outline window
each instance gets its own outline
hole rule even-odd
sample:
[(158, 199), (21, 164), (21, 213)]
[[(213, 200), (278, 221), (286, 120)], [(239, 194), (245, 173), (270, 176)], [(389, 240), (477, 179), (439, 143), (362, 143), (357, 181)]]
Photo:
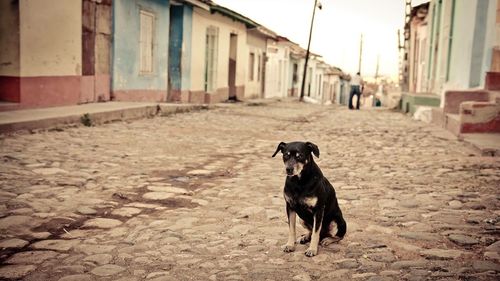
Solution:
[(257, 81), (260, 81), (261, 73), (261, 56), (259, 53), (258, 57), (257, 66)]
[(279, 64), (278, 79), (278, 89), (281, 93), (282, 89), (282, 75), (283, 69), (282, 71), (283, 65), (283, 60), (279, 60)]
[(312, 75), (312, 67), (308, 67), (307, 78), (307, 88), (305, 89), (307, 92), (307, 96), (310, 96), (311, 94)]
[(205, 83), (204, 87), (206, 92), (211, 92), (214, 90), (217, 73), (217, 64), (218, 32), (218, 28), (211, 26), (207, 28), (206, 39), (205, 62)]
[(249, 68), (248, 66), (249, 72), (249, 80), (252, 81), (254, 80), (254, 69), (255, 59), (255, 55), (252, 51), (249, 56)]
[(153, 73), (153, 57), (154, 37), (154, 33), (155, 15), (147, 11), (141, 10), (140, 13), (140, 38), (139, 42), (140, 46), (140, 52), (139, 63), (140, 67), (139, 72), (142, 74), (146, 74)]
[(296, 84), (298, 81), (298, 65), (299, 64), (295, 63), (293, 65), (293, 73), (292, 80), (293, 84)]
[(317, 94), (320, 98), (322, 94), (322, 76), (320, 73), (318, 76), (318, 81), (317, 85), (318, 83), (317, 88), (318, 86)]

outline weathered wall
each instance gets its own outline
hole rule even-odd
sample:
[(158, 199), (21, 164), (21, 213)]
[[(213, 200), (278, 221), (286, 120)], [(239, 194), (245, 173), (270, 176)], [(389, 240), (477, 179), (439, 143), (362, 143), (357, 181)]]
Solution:
[(110, 72), (112, 24), (112, 0), (102, 0), (98, 2), (91, 0), (83, 0), (82, 21), (82, 81), (80, 98), (79, 103), (102, 101), (110, 100)]
[[(113, 60), (112, 95), (118, 100), (125, 100), (162, 101), (166, 100), (167, 94), (168, 52), (169, 8), (169, 2), (164, 0), (136, 0), (134, 1), (115, 1), (113, 6), (114, 22)], [(149, 74), (140, 74), (139, 46), (140, 32), (140, 8), (155, 14), (154, 38), (153, 61), (153, 73)]]
[(20, 52), (19, 46), (20, 42), (19, 31), (19, 6), (17, 1), (0, 1), (0, 76), (19, 76), (20, 70)]
[(0, 76), (0, 99), (19, 103), (19, 108), (66, 105), (78, 103), (81, 89), (82, 59), (82, 0), (70, 0), (66, 1), (48, 0), (44, 1), (28, 0), (11, 1), (3, 1), (0, 8), (5, 16), (0, 17), (2, 29), (6, 28), (7, 39), (2, 39), (0, 45), (9, 48), (1, 55), (11, 59), (11, 64), (7, 63), (1, 69), (4, 75)]
[(17, 1), (0, 1), (0, 101), (19, 102), (20, 98), (20, 82), (19, 78), (20, 72), (20, 48), (19, 19), (19, 5)]
[(82, 71), (82, 41), (81, 37), (82, 21), (82, 7), (81, 0), (67, 0), (63, 1), (55, 0), (20, 0), (20, 24), (21, 44), (20, 48), (21, 76), (48, 76), (81, 75)]
[(69, 0), (65, 1), (49, 0), (40, 1), (34, 0), (25, 0), (13, 1), (1, 1), (1, 11), (7, 15), (0, 17), (2, 22), (1, 27), (11, 31), (0, 33), (8, 35), (9, 40), (1, 40), (0, 46), (9, 46), (8, 50), (0, 52), (15, 61), (17, 55), (17, 64), (4, 64), (11, 68), (15, 65), (16, 71), (10, 70), (5, 73), (13, 76), (0, 76), (0, 99), (19, 103), (16, 108), (48, 107), (52, 106), (71, 105), (109, 99), (110, 81), (110, 58), (112, 15), (111, 10), (112, 0)]

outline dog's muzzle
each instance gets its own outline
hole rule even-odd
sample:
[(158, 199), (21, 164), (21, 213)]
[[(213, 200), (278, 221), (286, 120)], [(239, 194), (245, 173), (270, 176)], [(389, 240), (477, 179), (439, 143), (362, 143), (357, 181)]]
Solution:
[(294, 174), (294, 167), (286, 167), (286, 172), (287, 176), (293, 176)]

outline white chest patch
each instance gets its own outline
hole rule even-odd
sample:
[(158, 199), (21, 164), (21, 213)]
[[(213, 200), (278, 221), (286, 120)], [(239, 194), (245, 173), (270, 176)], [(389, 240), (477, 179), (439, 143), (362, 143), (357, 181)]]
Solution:
[(318, 198), (316, 197), (308, 197), (303, 200), (303, 204), (304, 204), (310, 208), (314, 208), (316, 206)]

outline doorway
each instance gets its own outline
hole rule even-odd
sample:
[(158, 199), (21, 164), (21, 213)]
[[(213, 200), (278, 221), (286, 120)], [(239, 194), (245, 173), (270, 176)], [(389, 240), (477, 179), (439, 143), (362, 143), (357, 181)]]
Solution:
[(266, 67), (267, 57), (266, 52), (264, 52), (261, 58), (262, 62), (261, 63), (262, 66), (261, 67), (262, 74), (261, 81), (261, 98), (265, 98), (265, 91), (266, 73)]
[(237, 100), (236, 77), (236, 68), (237, 60), (236, 62), (237, 54), (237, 34), (231, 33), (230, 36), (229, 57), (228, 80), (228, 85), (229, 89), (228, 98), (230, 100), (236, 101)]
[(181, 70), (183, 34), (183, 6), (179, 5), (171, 4), (170, 9), (170, 19), (168, 61), (168, 83), (167, 85), (168, 101), (181, 101), (181, 81), (182, 77)]

